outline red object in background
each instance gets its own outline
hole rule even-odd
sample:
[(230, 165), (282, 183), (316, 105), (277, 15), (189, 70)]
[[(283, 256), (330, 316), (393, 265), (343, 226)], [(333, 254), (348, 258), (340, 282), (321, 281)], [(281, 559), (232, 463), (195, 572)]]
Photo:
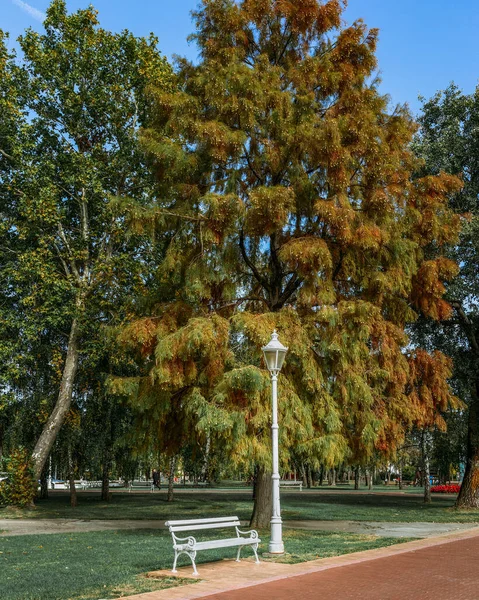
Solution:
[(432, 486), (430, 489), (431, 493), (459, 493), (460, 489), (460, 484), (451, 484), (447, 485), (440, 485)]

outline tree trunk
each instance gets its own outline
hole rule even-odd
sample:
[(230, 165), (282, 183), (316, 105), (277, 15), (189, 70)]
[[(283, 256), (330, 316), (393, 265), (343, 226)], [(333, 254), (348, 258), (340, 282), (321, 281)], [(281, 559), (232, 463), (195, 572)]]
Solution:
[(110, 479), (111, 457), (111, 453), (110, 449), (106, 449), (105, 451), (103, 463), (102, 468), (102, 483), (101, 500), (107, 502), (111, 501), (111, 497), (109, 483)]
[(422, 447), (423, 470), (424, 484), (424, 503), (428, 504), (431, 503), (430, 478), (430, 461), (429, 457), (430, 453), (429, 442), (429, 432), (423, 432)]
[(319, 486), (321, 487), (323, 485), (324, 479), (324, 466), (322, 465), (320, 470), (319, 481)]
[(469, 407), (468, 424), (467, 451), (465, 471), (459, 494), (455, 503), (456, 508), (479, 508), (479, 378), (475, 384), (475, 388), (472, 400)]
[(300, 466), (301, 472), (301, 477), (303, 486), (307, 487), (307, 479), (306, 470), (304, 462), (301, 462)]
[(171, 457), (169, 465), (169, 474), (168, 483), (167, 502), (173, 502), (174, 486), (174, 480), (176, 467), (177, 457), (176, 455)]
[(310, 489), (311, 489), (312, 485), (312, 471), (310, 466), (308, 463), (307, 470), (307, 488)]
[(354, 472), (354, 488), (355, 490), (359, 490), (359, 478), (360, 474), (359, 467), (355, 467)]
[(272, 492), (272, 476), (271, 472), (267, 471), (262, 466), (257, 470), (254, 505), (250, 525), (253, 528), (260, 529), (269, 527), (272, 516), (273, 503)]
[(53, 410), (45, 425), (32, 453), (32, 457), (34, 468), (34, 479), (37, 480), (41, 477), (41, 474), (54, 443), (70, 407), (72, 398), (73, 386), (78, 367), (79, 347), (79, 324), (76, 318), (72, 322), (69, 338), (66, 358), (64, 367), (57, 401)]
[(41, 475), (40, 482), (40, 489), (39, 498), (44, 499), (48, 499), (49, 496), (48, 491), (48, 469), (44, 468)]
[(68, 449), (68, 473), (69, 477), (70, 499), (70, 503), (71, 507), (77, 507), (77, 493), (75, 485), (75, 469), (71, 446)]
[(209, 431), (207, 434), (205, 450), (204, 459), (201, 472), (201, 482), (207, 482), (208, 478), (208, 472), (210, 453), (211, 441), (211, 437)]
[(336, 479), (336, 469), (333, 467), (331, 470), (331, 485), (332, 487), (336, 487), (337, 484)]

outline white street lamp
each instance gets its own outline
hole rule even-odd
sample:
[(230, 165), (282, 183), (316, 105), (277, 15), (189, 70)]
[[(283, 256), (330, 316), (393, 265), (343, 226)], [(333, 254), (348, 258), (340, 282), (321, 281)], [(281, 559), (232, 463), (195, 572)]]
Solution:
[(277, 385), (278, 375), (284, 361), (286, 353), (288, 349), (281, 344), (278, 339), (278, 335), (274, 329), (270, 342), (262, 348), (266, 364), (271, 374), (272, 384), (272, 453), (273, 465), (272, 482), (273, 504), (273, 512), (271, 520), (271, 537), (269, 547), (269, 553), (280, 554), (284, 553), (284, 545), (282, 539), (282, 523), (280, 505), (280, 484), (279, 467), (278, 434)]

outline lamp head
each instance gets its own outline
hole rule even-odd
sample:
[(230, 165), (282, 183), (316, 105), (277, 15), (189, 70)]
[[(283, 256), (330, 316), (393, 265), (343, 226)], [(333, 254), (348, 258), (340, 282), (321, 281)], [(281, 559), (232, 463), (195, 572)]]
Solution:
[(277, 330), (274, 330), (270, 342), (265, 346), (262, 349), (268, 370), (272, 373), (277, 373), (281, 370), (288, 348), (282, 345), (278, 338)]

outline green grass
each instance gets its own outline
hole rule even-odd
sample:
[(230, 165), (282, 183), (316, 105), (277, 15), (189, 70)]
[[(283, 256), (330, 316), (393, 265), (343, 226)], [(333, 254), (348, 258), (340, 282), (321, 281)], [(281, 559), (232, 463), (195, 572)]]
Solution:
[[(188, 518), (236, 515), (245, 521), (249, 519), (252, 509), (251, 492), (201, 490), (184, 492), (176, 490), (174, 503), (166, 503), (166, 493), (135, 493), (115, 492), (110, 503), (102, 502), (99, 498), (99, 492), (78, 493), (78, 507), (70, 508), (68, 493), (56, 492), (48, 500), (40, 501), (34, 509), (0, 509), (0, 518), (64, 518), (87, 519), (155, 519), (165, 521), (172, 518)], [(408, 522), (459, 522), (472, 523), (479, 522), (479, 510), (457, 510), (453, 508), (455, 495), (433, 496), (431, 505), (424, 505), (421, 496), (408, 493), (403, 494), (375, 491), (371, 493), (359, 493), (345, 489), (332, 493), (328, 488), (317, 491), (281, 491), (282, 515), (284, 520), (342, 520)]]
[[(147, 578), (142, 575), (150, 570), (171, 569), (173, 557), (171, 538), (166, 532), (139, 531), (111, 531), (87, 533), (16, 536), (0, 538), (0, 574), (2, 600), (91, 600), (117, 598), (122, 595), (146, 592), (185, 583), (190, 580), (156, 580)], [(291, 563), (386, 546), (397, 543), (397, 539), (351, 534), (287, 530), (283, 536), (288, 554), (278, 560)], [(235, 556), (234, 548), (198, 553), (198, 564)], [(269, 537), (266, 532), (261, 532), (262, 541), (260, 552), (266, 551)], [(188, 565), (188, 559), (180, 557), (180, 565)], [(251, 550), (244, 549), (244, 556), (251, 555)]]

